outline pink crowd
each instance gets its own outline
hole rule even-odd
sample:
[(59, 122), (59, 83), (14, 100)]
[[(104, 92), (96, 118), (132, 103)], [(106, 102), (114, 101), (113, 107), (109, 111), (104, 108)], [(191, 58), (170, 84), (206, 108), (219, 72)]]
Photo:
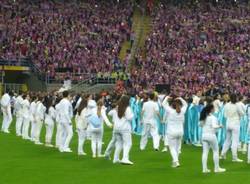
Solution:
[(114, 71), (114, 65), (117, 65), (119, 53), (123, 42), (130, 37), (132, 21), (131, 18), (133, 12), (131, 2), (125, 1), (118, 3), (116, 0), (107, 2), (105, 1), (89, 0), (81, 2), (70, 1), (66, 3), (58, 1), (34, 1), (36, 2), (21, 0), (18, 1), (8, 0), (1, 1), (0, 16), (0, 29), (2, 46), (0, 50), (0, 58), (8, 60), (17, 60), (21, 58), (30, 57), (43, 72), (47, 72), (50, 78), (59, 78), (63, 79), (70, 73), (80, 74), (85, 73), (110, 72)]
[(209, 4), (199, 4), (195, 7), (191, 8), (187, 7), (178, 7), (170, 5), (160, 4), (151, 15), (153, 20), (152, 31), (146, 41), (145, 48), (137, 55), (134, 68), (131, 73), (131, 81), (134, 88), (140, 91), (144, 88), (153, 88), (157, 84), (170, 84), (174, 93), (179, 95), (188, 94), (194, 94), (198, 92), (204, 92), (215, 87), (228, 91), (236, 92), (242, 94), (250, 94), (250, 7), (246, 5), (233, 6), (221, 5), (216, 7)]

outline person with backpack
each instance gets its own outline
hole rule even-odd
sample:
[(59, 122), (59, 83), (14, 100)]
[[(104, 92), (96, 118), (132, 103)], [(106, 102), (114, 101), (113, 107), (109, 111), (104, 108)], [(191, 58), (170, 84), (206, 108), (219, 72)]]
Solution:
[(104, 105), (103, 99), (100, 99), (97, 103), (97, 107), (93, 109), (93, 108), (89, 111), (90, 113), (87, 117), (89, 125), (89, 129), (91, 138), (91, 144), (92, 154), (93, 158), (100, 157), (104, 157), (101, 152), (102, 152), (102, 145), (103, 133), (104, 129), (103, 125), (104, 121), (106, 125), (111, 128), (112, 126), (112, 125), (107, 117), (106, 113), (106, 109)]

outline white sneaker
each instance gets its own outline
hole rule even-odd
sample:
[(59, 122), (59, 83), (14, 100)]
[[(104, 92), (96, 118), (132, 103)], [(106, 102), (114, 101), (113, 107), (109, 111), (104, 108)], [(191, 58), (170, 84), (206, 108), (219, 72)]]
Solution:
[(4, 130), (3, 132), (9, 134), (10, 132), (8, 130)]
[(205, 170), (203, 170), (203, 173), (210, 173), (212, 171), (208, 169)]
[(82, 156), (88, 155), (84, 152), (79, 152), (78, 154), (79, 156), (84, 155)]
[(67, 148), (62, 151), (64, 152), (66, 152), (69, 153), (73, 151), (69, 148)]
[(36, 141), (35, 144), (38, 145), (42, 145), (44, 144), (38, 141)]
[(105, 157), (105, 155), (101, 155), (103, 154), (99, 155), (96, 157), (103, 158)]
[(250, 164), (250, 160), (249, 161), (248, 159), (247, 164)]
[(113, 160), (113, 164), (117, 164), (122, 162), (119, 160)]
[(55, 147), (51, 144), (45, 144), (46, 147)]
[(92, 155), (92, 158), (96, 158), (96, 155)]
[(218, 168), (217, 170), (216, 168), (214, 172), (217, 173), (221, 173), (226, 171), (226, 169), (222, 168)]
[(173, 168), (176, 168), (180, 166), (178, 162), (173, 162), (172, 165)]
[(167, 146), (166, 148), (165, 146), (162, 151), (163, 152), (167, 152), (168, 150)]
[(240, 163), (244, 161), (238, 158), (236, 159), (231, 160), (234, 162), (239, 162)]
[(122, 160), (121, 163), (127, 165), (133, 165), (134, 163), (128, 160)]

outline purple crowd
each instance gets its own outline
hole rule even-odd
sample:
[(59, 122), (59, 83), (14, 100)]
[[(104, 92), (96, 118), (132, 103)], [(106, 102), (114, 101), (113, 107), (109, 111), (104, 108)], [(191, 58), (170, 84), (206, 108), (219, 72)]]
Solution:
[(233, 6), (224, 4), (216, 7), (209, 4), (198, 4), (194, 7), (179, 7), (161, 4), (155, 9), (151, 16), (153, 20), (152, 31), (146, 41), (145, 48), (136, 56), (135, 67), (132, 69), (131, 76), (133, 86), (138, 92), (144, 89), (153, 88), (157, 84), (171, 84), (172, 91), (177, 95), (202, 93), (214, 87), (228, 91), (235, 92), (242, 94), (250, 94), (250, 7), (246, 5)]
[(12, 60), (17, 60), (21, 58), (30, 57), (35, 64), (40, 68), (42, 72), (47, 72), (50, 78), (59, 78), (63, 79), (68, 75), (73, 73), (78, 74), (85, 73), (112, 72), (118, 61), (118, 56), (123, 42), (130, 37), (132, 21), (131, 18), (133, 12), (132, 4), (128, 1), (119, 2), (115, 1), (108, 1), (87, 0), (83, 2), (72, 1), (65, 3), (58, 1), (29, 1), (21, 0), (17, 1), (9, 0), (1, 0), (0, 13), (0, 36), (1, 42), (0, 55), (1, 59)]

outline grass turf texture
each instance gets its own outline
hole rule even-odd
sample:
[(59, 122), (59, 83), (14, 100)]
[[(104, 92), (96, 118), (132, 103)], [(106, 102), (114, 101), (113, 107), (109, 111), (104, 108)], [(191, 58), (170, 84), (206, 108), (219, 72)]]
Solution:
[[(171, 168), (171, 158), (169, 152), (166, 153), (156, 152), (152, 149), (152, 142), (150, 139), (146, 151), (139, 151), (139, 136), (133, 135), (133, 146), (130, 154), (131, 159), (136, 165), (130, 166), (115, 164), (103, 158), (95, 159), (91, 157), (90, 141), (86, 141), (85, 148), (88, 156), (78, 156), (76, 151), (77, 149), (77, 134), (75, 133), (70, 146), (74, 152), (72, 153), (60, 153), (56, 148), (48, 148), (42, 145), (35, 145), (31, 142), (27, 141), (15, 136), (14, 122), (10, 128), (11, 134), (0, 133), (0, 184), (78, 184), (97, 183), (108, 184), (112, 183), (127, 184), (154, 183), (161, 184), (165, 183), (176, 184), (192, 183), (207, 184), (224, 183), (228, 184), (243, 183), (250, 183), (250, 166), (245, 163), (232, 163), (229, 155), (227, 160), (221, 162), (221, 166), (226, 168), (228, 172), (217, 174), (211, 173), (205, 175), (201, 173), (201, 157), (202, 149), (187, 145), (183, 145), (182, 152), (180, 159), (181, 167), (176, 169)], [(106, 129), (104, 136), (104, 142), (103, 151), (111, 138), (112, 130)], [(209, 160), (209, 168), (213, 170), (212, 155), (210, 151)], [(42, 139), (44, 143), (45, 128), (43, 126)], [(240, 155), (246, 161), (246, 155)]]

